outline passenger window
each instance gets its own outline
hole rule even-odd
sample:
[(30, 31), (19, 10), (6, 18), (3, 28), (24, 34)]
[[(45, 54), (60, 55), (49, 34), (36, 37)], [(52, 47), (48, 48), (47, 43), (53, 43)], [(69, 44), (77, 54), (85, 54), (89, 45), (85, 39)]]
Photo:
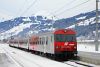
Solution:
[(38, 40), (38, 46), (40, 43), (40, 37)]
[(46, 37), (46, 46), (48, 43), (48, 37)]
[(52, 35), (51, 37), (51, 43), (52, 41)]
[(36, 44), (38, 43), (34, 42), (35, 45), (38, 45)]
[(42, 36), (42, 46), (43, 44), (43, 43), (44, 39), (43, 41), (44, 38)]
[(43, 40), (44, 44), (46, 43), (45, 38), (45, 36)]
[(40, 39), (40, 46), (41, 44), (41, 37)]
[[(32, 43), (32, 42), (31, 41), (31, 43)], [(33, 43), (34, 45), (34, 42)]]
[(39, 44), (39, 41), (37, 41), (37, 44)]

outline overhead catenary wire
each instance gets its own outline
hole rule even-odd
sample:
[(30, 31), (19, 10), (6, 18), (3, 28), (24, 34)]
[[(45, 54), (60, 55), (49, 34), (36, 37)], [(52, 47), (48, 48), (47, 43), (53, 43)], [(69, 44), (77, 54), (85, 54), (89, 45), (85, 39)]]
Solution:
[(68, 2), (64, 5), (58, 9), (57, 8), (54, 12), (50, 12), (53, 16), (54, 17), (58, 19), (60, 19), (55, 15), (53, 14), (55, 13), (62, 10), (62, 9), (66, 7), (66, 5), (69, 5), (73, 2), (77, 0), (73, 0), (69, 2)]
[[(69, 6), (71, 2), (75, 1), (77, 0), (74, 0), (70, 1), (70, 2), (66, 4), (62, 7), (58, 9), (54, 12), (51, 13), (55, 16), (52, 17), (56, 17), (58, 20), (59, 18), (57, 16), (60, 14), (62, 14), (64, 12), (68, 10), (70, 10), (74, 8), (78, 7), (90, 1), (91, 0), (88, 0), (82, 3), (75, 6), (68, 9), (66, 9), (62, 12), (60, 12), (60, 13), (56, 15), (53, 14), (56, 12), (57, 12), (62, 9), (67, 5), (69, 4)], [(37, 1), (38, 0), (36, 0), (34, 1), (33, 2), (21, 15), (22, 15), (28, 11)]]
[[(57, 11), (51, 12), (52, 15), (54, 15), (55, 18), (60, 19), (58, 18), (59, 15), (62, 15), (64, 12), (72, 10), (71, 10), (78, 7), (90, 1), (90, 0), (88, 0), (72, 7), (64, 10), (61, 12), (62, 9), (65, 7), (65, 5), (68, 5), (69, 4), (70, 5), (70, 2), (71, 4), (74, 3), (76, 0), (74, 0), (74, 2), (73, 2), (73, 0), (68, 3), (65, 4), (63, 7), (56, 10)], [(58, 14), (56, 14), (57, 12)], [(72, 2), (72, 3), (71, 2)]]
[(22, 3), (21, 8), (20, 6), (18, 13), (14, 16), (18, 16), (19, 18), (20, 14), (20, 11), (22, 11), (24, 6), (25, 6), (25, 2), (28, 0), (26, 0)]
[[(59, 19), (56, 15), (52, 14), (58, 12), (59, 11), (65, 7), (67, 6), (65, 5), (70, 5), (71, 2), (72, 4), (72, 2), (77, 0), (72, 0), (72, 1), (68, 2), (63, 6), (53, 12), (50, 12), (53, 16), (54, 17), (58, 19)], [(24, 12), (25, 12), (25, 11), (24, 10)], [(48, 14), (48, 16), (49, 16), (49, 15)]]
[(30, 7), (26, 7), (28, 8), (21, 14), (21, 16), (25, 14), (26, 12), (27, 14), (27, 11), (39, 0), (35, 0), (28, 6)]
[(78, 7), (90, 1), (91, 0), (88, 0), (82, 3), (77, 5), (70, 8), (66, 9), (63, 11), (55, 15), (58, 16), (62, 14), (67, 11), (69, 11)]
[(73, 0), (69, 2), (68, 2), (64, 5), (58, 9), (53, 12), (55, 13), (62, 10), (62, 9), (66, 8), (67, 5), (70, 5), (76, 1), (77, 0)]

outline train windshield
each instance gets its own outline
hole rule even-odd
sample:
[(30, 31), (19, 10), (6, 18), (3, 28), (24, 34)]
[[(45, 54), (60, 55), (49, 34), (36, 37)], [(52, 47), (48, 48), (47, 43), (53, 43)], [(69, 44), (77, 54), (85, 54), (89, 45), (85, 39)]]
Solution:
[(69, 42), (76, 41), (76, 36), (74, 35), (66, 35), (60, 34), (56, 34), (54, 38), (55, 38), (55, 41), (62, 42), (67, 42), (65, 41)]

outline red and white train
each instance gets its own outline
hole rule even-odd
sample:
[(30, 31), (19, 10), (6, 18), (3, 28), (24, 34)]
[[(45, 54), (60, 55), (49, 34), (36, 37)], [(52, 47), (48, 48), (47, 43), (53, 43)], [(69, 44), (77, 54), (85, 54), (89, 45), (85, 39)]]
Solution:
[(25, 49), (30, 50), (36, 53), (48, 55), (46, 56), (50, 55), (49, 56), (51, 55), (56, 56), (65, 56), (63, 57), (72, 56), (76, 56), (77, 54), (77, 45), (76, 36), (76, 32), (74, 30), (70, 29), (59, 29), (57, 30), (56, 30), (52, 32), (45, 33), (34, 35), (30, 36), (32, 37), (21, 39), (23, 38), (17, 39), (12, 39), (9, 41), (9, 45), (15, 47)]

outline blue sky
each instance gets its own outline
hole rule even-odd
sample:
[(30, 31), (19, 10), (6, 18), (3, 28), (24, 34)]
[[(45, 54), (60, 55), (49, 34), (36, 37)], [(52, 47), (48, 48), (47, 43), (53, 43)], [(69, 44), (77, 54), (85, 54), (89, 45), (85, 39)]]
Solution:
[[(29, 16), (33, 15), (37, 13), (41, 13), (41, 12), (45, 11), (50, 14), (54, 14), (53, 15), (58, 17), (59, 18), (65, 18), (73, 16), (81, 13), (88, 12), (94, 10), (95, 10), (95, 0), (91, 0), (88, 2), (77, 7), (73, 8), (73, 7), (78, 5), (84, 2), (89, 1), (87, 0), (35, 0), (37, 1), (33, 0), (0, 0), (0, 20), (7, 20), (15, 17), (22, 16)], [(34, 5), (31, 6), (29, 10), (26, 11), (26, 9), (35, 1)], [(100, 4), (99, 5), (100, 7)]]

